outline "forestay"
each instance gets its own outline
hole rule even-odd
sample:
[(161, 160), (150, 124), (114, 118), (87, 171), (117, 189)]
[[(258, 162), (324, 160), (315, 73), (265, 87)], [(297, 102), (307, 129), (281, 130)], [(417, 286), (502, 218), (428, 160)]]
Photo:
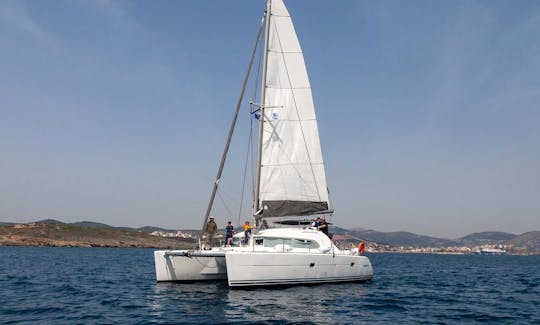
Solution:
[(289, 13), (281, 0), (272, 0), (271, 5), (268, 34), (267, 70), (265, 83), (265, 96), (262, 100), (264, 110), (261, 155), (261, 164), (260, 189), (258, 206), (262, 208), (258, 213), (262, 218), (311, 214), (328, 209), (328, 195), (317, 124), (311, 89), (301, 48)]

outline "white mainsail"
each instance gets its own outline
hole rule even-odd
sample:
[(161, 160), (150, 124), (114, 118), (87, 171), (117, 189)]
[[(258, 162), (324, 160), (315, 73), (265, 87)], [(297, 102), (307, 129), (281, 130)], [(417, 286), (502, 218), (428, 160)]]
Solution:
[(262, 104), (264, 110), (261, 155), (258, 213), (262, 218), (311, 214), (316, 212), (328, 210), (328, 195), (323, 161), (312, 95), (303, 55), (291, 18), (282, 0), (272, 0), (270, 9), (268, 33), (267, 64), (266, 80), (264, 81), (265, 93)]

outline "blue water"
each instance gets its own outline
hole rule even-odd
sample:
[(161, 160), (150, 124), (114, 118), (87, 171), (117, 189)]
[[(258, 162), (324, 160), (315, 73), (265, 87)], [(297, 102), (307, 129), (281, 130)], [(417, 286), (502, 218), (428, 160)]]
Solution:
[(153, 266), (153, 251), (145, 249), (57, 248), (0, 247), (0, 324), (102, 324), (106, 323), (129, 324), (228, 323), (336, 323), (345, 324), (394, 323), (540, 323), (540, 256), (471, 256), (404, 254), (370, 254), (376, 278), (370, 283), (331, 284), (273, 289), (229, 290), (225, 282), (181, 284), (177, 283), (156, 283)]

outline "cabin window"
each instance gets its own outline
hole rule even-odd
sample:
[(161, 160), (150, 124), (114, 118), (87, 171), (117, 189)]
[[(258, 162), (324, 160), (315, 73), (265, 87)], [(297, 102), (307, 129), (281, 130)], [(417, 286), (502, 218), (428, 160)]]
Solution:
[(265, 238), (264, 243), (264, 247), (273, 247), (279, 244), (286, 244), (287, 239), (279, 238)]
[[(277, 245), (288, 245), (293, 248), (316, 249), (320, 247), (318, 243), (314, 241), (303, 239), (280, 238), (264, 238), (264, 242), (260, 243), (265, 247), (274, 247)], [(261, 240), (262, 241), (262, 237)]]
[(310, 240), (300, 239), (293, 239), (292, 242), (292, 247), (301, 248), (311, 248), (309, 249), (319, 248), (319, 247), (318, 243)]
[(255, 244), (258, 245), (263, 245), (263, 240), (264, 242), (263, 238), (256, 238), (255, 240)]

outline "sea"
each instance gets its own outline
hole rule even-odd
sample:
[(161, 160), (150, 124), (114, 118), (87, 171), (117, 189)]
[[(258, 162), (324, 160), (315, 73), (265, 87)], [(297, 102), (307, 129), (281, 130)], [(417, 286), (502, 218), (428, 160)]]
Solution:
[(540, 256), (489, 256), (381, 253), (369, 255), (374, 268), (374, 280), (366, 283), (328, 284), (279, 288), (229, 289), (226, 282), (184, 283), (155, 283), (153, 249), (16, 247), (0, 247), (0, 324), (244, 324), (251, 323), (274, 324), (421, 324), (464, 324), (479, 323), (540, 324)]

